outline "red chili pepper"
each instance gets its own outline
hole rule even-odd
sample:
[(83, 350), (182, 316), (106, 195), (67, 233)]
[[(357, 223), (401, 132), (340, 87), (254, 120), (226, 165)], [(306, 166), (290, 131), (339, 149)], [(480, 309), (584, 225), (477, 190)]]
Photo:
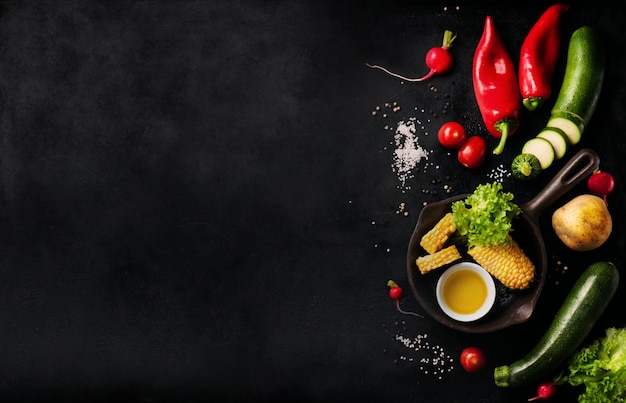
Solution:
[(565, 4), (554, 4), (545, 11), (530, 30), (521, 47), (519, 70), (519, 86), (524, 106), (529, 110), (534, 110), (541, 106), (551, 96), (551, 84), (560, 49), (561, 37), (561, 15), (570, 7)]
[(522, 104), (518, 84), (516, 69), (503, 41), (497, 31), (491, 17), (487, 16), (485, 22), (484, 30), (475, 52), (473, 63), (473, 82), (475, 95), (477, 103), (488, 132), (494, 137), (501, 140), (493, 152), (495, 154), (500, 154), (503, 150), (508, 136), (513, 135), (518, 128)]

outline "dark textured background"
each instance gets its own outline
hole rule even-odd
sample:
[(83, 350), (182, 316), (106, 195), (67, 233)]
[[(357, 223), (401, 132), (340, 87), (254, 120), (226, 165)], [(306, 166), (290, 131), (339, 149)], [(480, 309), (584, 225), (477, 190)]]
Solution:
[[(609, 242), (596, 251), (576, 254), (564, 249), (545, 226), (551, 274), (534, 317), (526, 323), (485, 336), (455, 332), (429, 320), (400, 315), (387, 295), (386, 281), (391, 277), (405, 287), (404, 309), (421, 312), (409, 291), (405, 262), (407, 245), (422, 204), (449, 196), (441, 188), (448, 183), (455, 194), (469, 192), (502, 163), (506, 168), (525, 140), (545, 124), (547, 110), (525, 115), (520, 131), (510, 139), (505, 155), (491, 158), (477, 171), (467, 171), (436, 143), (436, 129), (452, 118), (465, 124), (472, 134), (486, 136), (472, 94), (471, 61), (487, 14), (491, 14), (515, 61), (523, 38), (547, 5), (445, 9), (442, 5), (267, 1), (201, 2), (1, 2), (0, 13), (0, 399), (4, 401), (213, 401), (335, 401), (524, 402), (535, 390), (504, 390), (493, 386), (492, 367), (521, 358), (540, 337), (578, 273), (593, 261), (612, 260), (624, 271), (624, 87), (624, 12), (607, 8), (572, 6), (565, 19), (563, 50), (573, 29), (586, 23), (598, 29), (606, 40), (608, 51), (606, 82), (598, 108), (579, 146), (597, 150), (602, 168), (613, 173), (618, 184), (609, 199), (615, 230)], [(419, 141), (431, 154), (404, 190), (391, 168), (394, 129), (400, 120), (413, 117), (424, 123)], [(423, 75), (426, 50), (441, 43), (444, 28), (457, 32), (454, 72), (423, 83), (407, 84), (364, 66), (366, 62), (382, 64), (404, 74)], [(418, 367), (419, 354), (403, 346), (395, 337), (424, 335), (456, 361), (441, 379)], [(485, 348), (490, 367), (480, 375), (463, 373), (455, 359), (468, 344)], [(522, 203), (536, 194), (564, 162), (559, 162), (534, 183), (522, 184), (508, 177), (503, 183)], [(624, 326), (622, 287), (592, 333), (599, 336), (605, 326)], [(403, 109), (385, 119), (370, 112), (386, 102), (398, 102)], [(563, 387), (561, 401), (572, 401), (575, 390)], [(409, 217), (394, 213), (405, 202)]]

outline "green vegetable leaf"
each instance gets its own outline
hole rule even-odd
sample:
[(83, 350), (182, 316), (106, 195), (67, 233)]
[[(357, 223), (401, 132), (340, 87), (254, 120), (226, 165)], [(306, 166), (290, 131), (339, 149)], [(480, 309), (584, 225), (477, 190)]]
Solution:
[(578, 402), (583, 403), (610, 403), (626, 401), (626, 328), (607, 328), (605, 336), (595, 340), (589, 346), (582, 348), (571, 357), (568, 367), (569, 373), (563, 377), (573, 386), (585, 385), (585, 390), (579, 397)]
[(479, 184), (474, 192), (465, 199), (452, 203), (452, 212), (454, 223), (458, 233), (465, 238), (469, 247), (478, 245), (485, 246), (507, 243), (510, 239), (509, 234), (512, 230), (512, 220), (521, 213), (521, 209), (513, 201), (513, 194), (502, 190), (502, 183), (494, 182), (490, 184)]

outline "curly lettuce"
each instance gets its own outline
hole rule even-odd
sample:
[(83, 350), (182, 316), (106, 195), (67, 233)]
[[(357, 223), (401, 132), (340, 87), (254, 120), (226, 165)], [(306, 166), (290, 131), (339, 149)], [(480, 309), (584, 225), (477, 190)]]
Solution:
[(578, 396), (578, 403), (613, 403), (626, 401), (626, 329), (610, 327), (605, 330), (605, 336), (597, 339), (588, 346), (580, 349), (571, 358), (568, 365), (568, 374), (564, 375), (555, 383), (559, 384), (567, 382), (574, 386), (584, 385), (585, 391)]
[(479, 245), (484, 246), (503, 244), (510, 240), (509, 234), (512, 230), (512, 220), (522, 212), (519, 206), (513, 202), (514, 195), (509, 192), (503, 192), (502, 182), (496, 182), (478, 185), (474, 192), (464, 199), (454, 202), (451, 207), (454, 223), (458, 234), (465, 238), (468, 247)]

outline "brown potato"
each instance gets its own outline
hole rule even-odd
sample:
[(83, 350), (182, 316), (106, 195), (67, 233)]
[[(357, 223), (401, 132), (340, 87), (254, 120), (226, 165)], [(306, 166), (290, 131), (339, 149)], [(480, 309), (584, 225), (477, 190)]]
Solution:
[(587, 251), (595, 249), (601, 246), (609, 237), (612, 231), (612, 219), (605, 202), (602, 198), (589, 194), (583, 194), (574, 198), (554, 212), (552, 218), (552, 226), (560, 240), (569, 248), (576, 251)]

